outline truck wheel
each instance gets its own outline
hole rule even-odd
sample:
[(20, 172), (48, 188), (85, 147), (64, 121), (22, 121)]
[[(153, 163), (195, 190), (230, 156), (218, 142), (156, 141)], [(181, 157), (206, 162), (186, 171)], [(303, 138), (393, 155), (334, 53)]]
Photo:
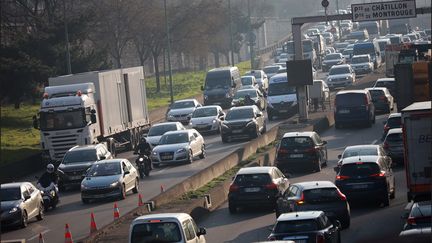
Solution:
[(201, 151), (201, 153), (199, 157), (200, 159), (204, 159), (206, 155), (205, 146), (206, 145), (203, 145)]
[(229, 210), (230, 214), (234, 214), (237, 213), (237, 206), (235, 204), (231, 203), (229, 203), (228, 207), (229, 205)]
[(187, 163), (190, 164), (193, 162), (193, 153), (191, 149), (189, 152), (188, 160)]

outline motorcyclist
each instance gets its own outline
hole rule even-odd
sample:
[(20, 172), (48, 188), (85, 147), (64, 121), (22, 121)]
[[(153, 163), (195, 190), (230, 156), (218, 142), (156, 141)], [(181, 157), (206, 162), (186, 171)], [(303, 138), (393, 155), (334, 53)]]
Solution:
[(150, 171), (152, 168), (152, 163), (150, 161), (151, 148), (150, 144), (146, 141), (145, 137), (141, 137), (140, 140), (139, 144), (137, 145), (135, 149), (134, 154), (144, 155), (147, 156), (148, 160), (147, 162), (150, 162), (149, 165)]
[(249, 94), (247, 94), (246, 96), (245, 94), (244, 103), (246, 105), (254, 105), (255, 103), (251, 98)]
[(38, 185), (39, 183), (41, 187), (46, 188), (50, 186), (52, 182), (54, 184), (55, 192), (56, 192), (55, 195), (56, 199), (58, 199), (58, 187), (57, 187), (59, 179), (58, 175), (53, 164), (48, 164), (46, 170), (39, 179), (38, 181)]

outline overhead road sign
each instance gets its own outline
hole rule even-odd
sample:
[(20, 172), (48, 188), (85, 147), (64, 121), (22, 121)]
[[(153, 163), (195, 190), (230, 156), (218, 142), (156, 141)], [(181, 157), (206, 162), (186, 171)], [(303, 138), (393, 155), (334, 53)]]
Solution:
[(386, 19), (412, 18), (414, 18), (417, 16), (416, 9), (416, 5), (415, 0), (406, 0), (402, 1), (396, 1), (380, 2), (361, 4), (351, 4), (352, 17), (352, 21), (358, 22), (363, 21), (372, 21)]

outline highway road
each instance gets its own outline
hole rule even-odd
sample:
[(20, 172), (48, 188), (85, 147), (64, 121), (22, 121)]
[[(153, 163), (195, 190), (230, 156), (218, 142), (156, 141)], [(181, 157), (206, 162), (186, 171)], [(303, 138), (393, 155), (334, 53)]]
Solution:
[[(400, 217), (406, 204), (406, 186), (404, 170), (400, 167), (395, 167), (394, 170), (396, 178), (396, 198), (390, 202), (390, 206), (383, 208), (370, 203), (360, 202), (351, 205), (351, 224), (350, 228), (342, 231), (342, 242), (375, 242), (397, 236), (401, 230), (404, 222)], [(204, 219), (198, 222), (199, 226), (206, 227), (207, 231), (206, 239), (208, 243), (233, 242), (253, 242), (266, 240), (275, 221), (275, 212), (265, 211), (255, 209), (242, 211), (237, 214), (231, 215), (228, 210), (228, 204), (226, 203)], [(334, 181), (336, 173), (332, 170), (337, 161), (337, 155), (342, 153), (343, 149), (347, 146), (359, 144), (379, 144), (382, 131), (382, 122), (386, 119), (387, 115), (377, 115), (376, 124), (371, 128), (350, 128), (337, 130), (333, 127), (319, 135), (328, 142), (328, 147), (329, 161), (328, 166), (318, 173), (293, 174), (290, 180), (291, 183), (315, 180), (327, 180)]]

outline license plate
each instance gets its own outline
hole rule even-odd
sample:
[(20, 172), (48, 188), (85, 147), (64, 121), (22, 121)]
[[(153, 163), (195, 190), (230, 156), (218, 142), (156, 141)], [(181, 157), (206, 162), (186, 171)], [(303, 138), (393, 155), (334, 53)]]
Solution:
[(293, 158), (303, 158), (303, 154), (291, 154), (290, 157)]
[(161, 156), (161, 159), (166, 160), (172, 159), (172, 156)]
[(71, 176), (69, 177), (71, 181), (72, 180), (79, 180), (83, 177), (79, 175), (80, 176)]
[(288, 112), (288, 110), (279, 110), (279, 113), (284, 113)]
[(241, 133), (243, 131), (240, 129), (238, 130), (233, 130), (232, 133)]
[(339, 113), (343, 114), (347, 114), (350, 113), (350, 110), (342, 109), (344, 110), (340, 110)]
[(260, 188), (258, 187), (255, 187), (251, 188), (245, 188), (244, 191), (247, 192), (256, 192), (260, 191)]
[(360, 184), (356, 185), (353, 185), (352, 188), (355, 189), (363, 189), (368, 187), (368, 185), (364, 184)]

